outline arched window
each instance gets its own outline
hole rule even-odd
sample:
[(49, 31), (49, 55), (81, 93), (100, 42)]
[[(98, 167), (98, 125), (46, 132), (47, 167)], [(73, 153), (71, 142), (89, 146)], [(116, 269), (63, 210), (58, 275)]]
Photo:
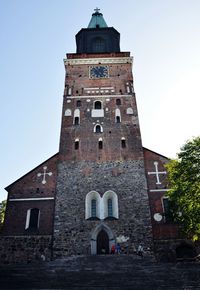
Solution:
[(121, 123), (121, 113), (119, 108), (118, 107), (115, 111), (115, 119), (116, 123)]
[(121, 105), (121, 99), (116, 99), (116, 105)]
[(81, 100), (77, 100), (76, 105), (77, 107), (81, 107)]
[(101, 125), (97, 124), (96, 126), (95, 124), (94, 131), (96, 133), (102, 133), (103, 131), (103, 127)]
[(122, 138), (121, 141), (121, 146), (122, 148), (126, 148), (126, 142), (125, 138)]
[(79, 139), (76, 139), (74, 145), (74, 149), (77, 150), (79, 149)]
[(96, 133), (101, 133), (101, 127), (102, 126), (98, 125), (96, 127)]
[(112, 199), (109, 198), (108, 201), (108, 217), (113, 217), (113, 210), (112, 203)]
[(100, 150), (103, 149), (103, 142), (104, 141), (100, 140), (99, 139), (98, 144)]
[(119, 218), (118, 205), (118, 198), (116, 193), (112, 191), (108, 191), (104, 193), (103, 198), (103, 208), (104, 212), (103, 217), (104, 219), (109, 218), (114, 218), (118, 219)]
[(96, 199), (92, 199), (91, 202), (91, 217), (96, 217)]
[(80, 110), (79, 109), (75, 109), (74, 114), (74, 125), (79, 125), (80, 123)]
[(25, 229), (36, 230), (39, 228), (39, 218), (40, 212), (38, 208), (31, 208), (33, 209), (28, 209), (27, 214), (26, 220), (26, 224)]
[(121, 122), (120, 117), (121, 116), (116, 116), (116, 123), (120, 123)]
[(75, 125), (79, 125), (79, 117), (75, 117), (74, 122)]
[(99, 101), (95, 101), (94, 108), (94, 109), (99, 110), (103, 109), (102, 108), (102, 103)]
[(94, 191), (90, 191), (86, 196), (85, 201), (85, 219), (91, 219), (93, 218), (100, 219), (100, 214), (101, 198), (98, 192)]

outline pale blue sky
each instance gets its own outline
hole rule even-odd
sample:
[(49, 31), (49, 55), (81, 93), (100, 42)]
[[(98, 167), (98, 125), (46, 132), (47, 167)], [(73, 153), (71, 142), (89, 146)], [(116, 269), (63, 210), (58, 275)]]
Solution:
[(120, 2), (115, 0), (73, 0), (0, 0), (0, 98), (1, 102), (0, 125), (1, 138), (0, 169), (0, 200), (7, 198), (3, 188), (22, 176), (58, 151), (61, 118), (62, 100), (64, 84), (64, 70), (63, 59), (66, 52), (75, 52), (75, 34), (82, 28), (88, 26), (94, 7), (100, 7), (108, 26), (114, 26), (121, 34), (121, 51), (130, 51), (134, 58), (133, 70), (135, 81), (135, 86), (143, 144), (146, 147), (169, 157), (175, 157), (181, 145), (188, 139), (199, 134), (200, 112), (199, 114), (200, 95), (200, 0), (129, 0)]

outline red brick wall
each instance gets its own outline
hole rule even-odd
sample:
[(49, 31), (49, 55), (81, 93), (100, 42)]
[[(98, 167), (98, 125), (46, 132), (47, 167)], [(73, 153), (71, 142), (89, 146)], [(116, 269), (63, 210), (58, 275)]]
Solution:
[[(155, 172), (155, 166), (154, 162), (158, 162), (158, 171), (162, 172), (166, 171), (165, 165), (169, 159), (159, 154), (145, 148), (144, 147), (144, 152), (145, 168), (147, 180), (148, 187), (148, 191), (150, 207), (152, 220), (153, 233), (154, 239), (167, 239), (174, 238), (178, 237), (178, 226), (172, 223), (166, 222), (164, 215), (162, 200), (165, 195), (166, 195), (168, 186), (167, 183), (167, 174), (159, 174), (159, 180), (161, 184), (156, 184), (157, 180), (155, 174), (148, 174), (148, 172)], [(159, 222), (155, 221), (154, 216), (155, 213), (160, 213), (163, 217), (162, 221)]]
[[(29, 234), (25, 231), (25, 227), (27, 210), (33, 208), (38, 208), (40, 211), (40, 225), (38, 230), (36, 234), (44, 235), (52, 233), (53, 218), (54, 210), (54, 203), (56, 183), (57, 173), (57, 163), (58, 153), (22, 177), (6, 188), (8, 192), (8, 199), (4, 226), (3, 230), (3, 234), (8, 235), (18, 235)], [(47, 165), (47, 172), (52, 172), (52, 176), (46, 176), (46, 182), (44, 185), (42, 182), (43, 176), (38, 176), (38, 173), (43, 173), (44, 169), (42, 168)], [(54, 198), (50, 200), (30, 200), (37, 198)], [(29, 199), (24, 201), (23, 199)]]

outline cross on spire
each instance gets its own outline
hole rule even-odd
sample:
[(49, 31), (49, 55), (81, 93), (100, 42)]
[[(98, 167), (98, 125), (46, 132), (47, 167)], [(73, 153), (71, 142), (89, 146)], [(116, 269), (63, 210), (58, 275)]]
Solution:
[(47, 166), (44, 166), (43, 168), (44, 172), (42, 173), (38, 173), (37, 175), (38, 177), (43, 176), (42, 183), (42, 184), (46, 184), (46, 175), (51, 176), (52, 174), (52, 172), (46, 172), (47, 170)]
[(160, 174), (167, 174), (167, 172), (165, 171), (160, 172), (162, 171), (159, 172), (158, 167), (158, 162), (156, 161), (154, 162), (155, 168), (155, 172), (148, 172), (148, 175), (156, 175), (156, 180), (157, 180), (156, 184), (161, 184), (159, 177)]
[(94, 9), (95, 13), (99, 13), (100, 9), (97, 7)]

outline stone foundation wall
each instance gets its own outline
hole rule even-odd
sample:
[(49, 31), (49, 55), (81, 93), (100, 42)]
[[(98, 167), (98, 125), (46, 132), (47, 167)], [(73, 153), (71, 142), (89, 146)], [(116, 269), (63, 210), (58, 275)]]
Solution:
[(41, 260), (50, 260), (51, 256), (51, 236), (4, 236), (0, 237), (0, 264), (19, 263), (28, 263)]
[[(79, 254), (91, 254), (91, 250), (92, 236), (96, 228), (103, 226), (107, 227), (111, 230), (112, 239), (114, 240), (121, 235), (128, 238), (128, 248), (138, 247), (139, 242), (144, 243), (144, 248), (152, 248), (152, 232), (148, 197), (146, 187), (146, 180), (144, 170), (144, 165), (143, 160), (133, 161), (105, 162), (99, 163), (91, 162), (67, 163), (63, 162), (59, 164), (58, 173), (56, 206), (55, 211), (54, 236), (54, 258), (68, 255)], [(102, 196), (106, 191), (111, 190), (115, 192), (118, 196), (119, 218), (115, 220), (85, 220), (85, 200), (87, 193), (93, 190), (97, 192)]]
[[(154, 251), (156, 259), (161, 262), (173, 262), (177, 260), (177, 258), (186, 259), (186, 260), (191, 258), (192, 259), (200, 253), (200, 248), (198, 248), (198, 244), (193, 243), (191, 240), (183, 239), (170, 239), (166, 240), (162, 239), (164, 240), (154, 240)], [(183, 247), (183, 256), (178, 258), (177, 253), (177, 249), (181, 247)], [(188, 251), (189, 248), (189, 253)]]

